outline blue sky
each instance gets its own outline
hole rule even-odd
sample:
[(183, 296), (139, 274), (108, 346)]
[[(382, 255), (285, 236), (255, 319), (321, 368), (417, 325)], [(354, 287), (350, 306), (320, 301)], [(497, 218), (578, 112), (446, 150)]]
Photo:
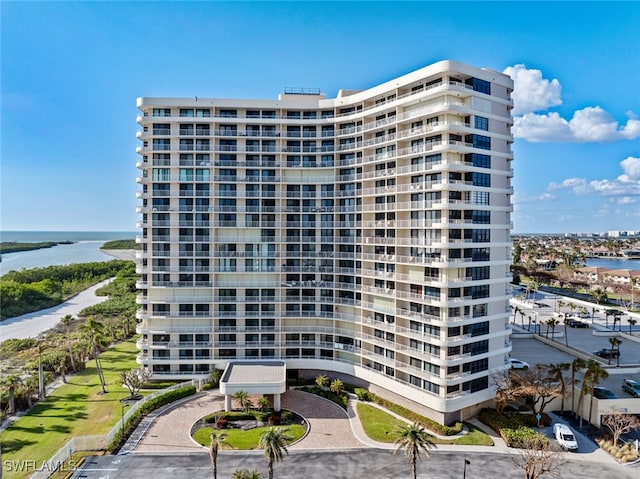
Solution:
[(516, 79), (514, 233), (640, 230), (640, 105), (640, 2), (121, 2), (0, 2), (1, 9), (1, 230), (59, 230), (134, 231), (136, 219), (136, 96), (274, 98), (287, 86), (319, 88), (331, 98), (342, 88), (364, 89), (442, 59), (452, 59), (509, 73)]

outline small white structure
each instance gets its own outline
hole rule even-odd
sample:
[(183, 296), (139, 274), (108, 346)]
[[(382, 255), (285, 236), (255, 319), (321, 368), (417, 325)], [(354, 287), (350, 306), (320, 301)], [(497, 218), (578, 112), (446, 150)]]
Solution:
[(232, 408), (232, 396), (239, 391), (243, 391), (249, 394), (273, 394), (273, 405), (274, 411), (280, 411), (280, 395), (286, 391), (286, 365), (285, 361), (279, 360), (268, 360), (250, 361), (233, 361), (229, 362), (223, 374), (220, 384), (220, 391), (225, 397), (225, 411), (230, 411)]

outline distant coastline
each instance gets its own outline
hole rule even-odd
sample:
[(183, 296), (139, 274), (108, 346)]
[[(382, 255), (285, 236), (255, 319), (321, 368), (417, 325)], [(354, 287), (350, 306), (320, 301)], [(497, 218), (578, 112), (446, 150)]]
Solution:
[(0, 231), (0, 242), (22, 242), (27, 243), (50, 242), (59, 243), (67, 241), (69, 242), (92, 241), (104, 241), (133, 238), (140, 233), (134, 230), (130, 231), (119, 231), (115, 232), (111, 231)]

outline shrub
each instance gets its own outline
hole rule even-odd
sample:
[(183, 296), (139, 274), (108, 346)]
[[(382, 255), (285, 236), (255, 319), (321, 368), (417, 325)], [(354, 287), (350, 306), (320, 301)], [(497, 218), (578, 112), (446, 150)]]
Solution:
[[(479, 419), (500, 434), (500, 435), (509, 447), (521, 447), (524, 441), (535, 438), (539, 435), (544, 437), (531, 428), (537, 427), (537, 422), (536, 417), (530, 414), (510, 413), (499, 414), (495, 409), (484, 408), (480, 412)], [(544, 424), (546, 420), (550, 424), (551, 420), (545, 413), (540, 421)]]
[(372, 393), (370, 393), (367, 389), (361, 388), (355, 388), (353, 392), (355, 393), (359, 400), (364, 401), (371, 401), (372, 399)]
[(371, 400), (389, 410), (414, 422), (418, 422), (424, 427), (438, 434), (448, 436), (457, 434), (461, 432), (463, 427), (462, 423), (458, 422), (453, 426), (449, 426), (443, 425), (431, 419), (421, 415), (409, 409), (377, 396), (371, 393), (370, 396)]
[(229, 421), (224, 417), (222, 417), (218, 419), (215, 424), (218, 429), (223, 429), (227, 428)]
[(281, 420), (284, 422), (291, 422), (293, 418), (293, 413), (290, 411), (282, 411), (281, 416)]

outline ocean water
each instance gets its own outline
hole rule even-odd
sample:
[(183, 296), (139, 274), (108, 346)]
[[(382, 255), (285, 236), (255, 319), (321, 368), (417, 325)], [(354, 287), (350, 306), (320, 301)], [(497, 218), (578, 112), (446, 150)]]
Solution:
[(36, 242), (47, 241), (74, 241), (73, 244), (58, 245), (50, 248), (21, 252), (3, 254), (0, 264), (0, 276), (12, 270), (30, 269), (55, 265), (107, 261), (115, 259), (115, 258), (100, 251), (100, 247), (107, 241), (117, 239), (134, 239), (137, 232), (1, 232), (0, 241)]

